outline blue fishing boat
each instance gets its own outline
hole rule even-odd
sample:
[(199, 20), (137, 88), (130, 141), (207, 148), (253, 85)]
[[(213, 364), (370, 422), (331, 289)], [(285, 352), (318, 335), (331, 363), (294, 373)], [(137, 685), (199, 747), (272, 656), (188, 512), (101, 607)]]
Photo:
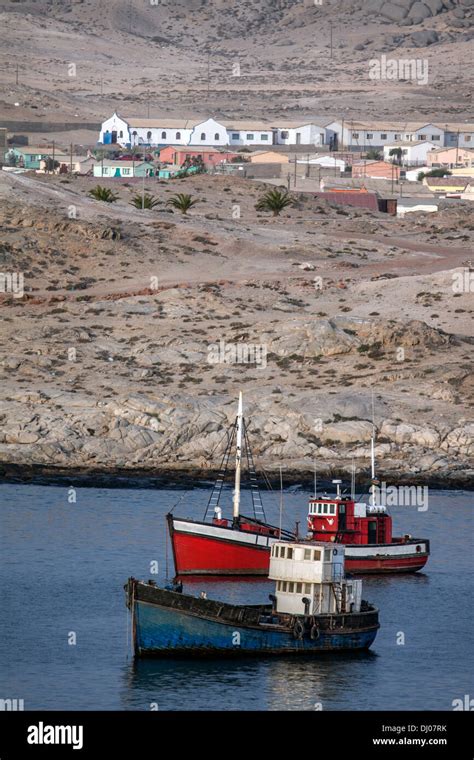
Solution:
[(269, 577), (276, 581), (275, 592), (270, 597), (271, 604), (253, 605), (235, 605), (206, 598), (204, 593), (198, 597), (182, 593), (181, 587), (161, 588), (152, 581), (143, 582), (131, 577), (125, 586), (127, 605), (131, 613), (133, 646), (136, 657), (160, 656), (273, 655), (328, 652), (367, 649), (374, 641), (379, 625), (377, 609), (362, 599), (362, 580), (346, 578), (344, 572), (344, 546), (330, 546), (326, 543), (311, 541), (275, 541), (271, 550)]

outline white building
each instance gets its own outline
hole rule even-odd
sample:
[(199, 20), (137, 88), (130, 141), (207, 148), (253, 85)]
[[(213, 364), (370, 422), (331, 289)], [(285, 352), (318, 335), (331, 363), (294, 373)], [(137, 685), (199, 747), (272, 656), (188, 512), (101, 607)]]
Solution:
[(275, 144), (282, 145), (303, 145), (320, 146), (326, 144), (326, 129), (322, 126), (317, 125), (313, 123), (289, 122), (279, 122), (278, 126), (274, 128), (276, 133)]
[(449, 123), (446, 127), (445, 147), (474, 148), (474, 124), (464, 123)]
[(334, 149), (345, 150), (359, 150), (364, 151), (374, 147), (380, 149), (392, 142), (432, 141), (437, 148), (444, 145), (445, 130), (433, 124), (414, 123), (404, 122), (406, 123), (361, 122), (350, 120), (337, 120), (325, 125), (327, 133), (327, 140)]
[(162, 117), (152, 119), (132, 118), (128, 120), (115, 113), (102, 123), (99, 140), (103, 144), (118, 144), (123, 146), (146, 145), (157, 145), (229, 146), (233, 147), (258, 146), (263, 148), (275, 145), (301, 145), (316, 146), (325, 144), (326, 132), (324, 128), (311, 123), (300, 124), (292, 123), (276, 126), (266, 123), (235, 121), (227, 121), (219, 122), (212, 118), (204, 120), (179, 120)]
[(297, 159), (297, 164), (314, 166), (318, 166), (325, 168), (338, 169), (341, 173), (345, 171), (346, 165), (344, 160), (331, 155), (326, 154), (322, 155), (318, 154), (314, 154), (304, 158), (302, 157)]
[(424, 141), (400, 141), (389, 144), (384, 147), (384, 160), (396, 162), (396, 157), (390, 155), (390, 151), (396, 149), (401, 149), (402, 153), (401, 158), (401, 164), (404, 166), (422, 166), (426, 164), (427, 160), (427, 155), (430, 151), (435, 149), (436, 145), (432, 142), (423, 140)]

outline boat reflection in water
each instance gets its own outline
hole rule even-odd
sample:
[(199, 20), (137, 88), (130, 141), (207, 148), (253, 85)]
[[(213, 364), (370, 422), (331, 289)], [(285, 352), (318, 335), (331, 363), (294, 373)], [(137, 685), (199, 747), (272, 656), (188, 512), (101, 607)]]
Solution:
[(302, 655), (297, 658), (291, 656), (231, 659), (170, 659), (136, 658), (126, 667), (122, 695), (122, 707), (127, 710), (258, 710), (324, 710), (340, 703), (353, 688), (354, 682), (360, 675), (361, 667), (367, 672), (367, 667), (375, 665), (379, 658), (372, 650), (362, 650), (355, 652), (342, 652), (316, 659), (313, 655)]

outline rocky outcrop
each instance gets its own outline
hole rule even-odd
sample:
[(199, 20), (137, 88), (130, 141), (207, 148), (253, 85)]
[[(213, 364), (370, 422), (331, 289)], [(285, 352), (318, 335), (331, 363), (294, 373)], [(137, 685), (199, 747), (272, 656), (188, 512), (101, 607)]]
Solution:
[[(225, 430), (235, 415), (235, 404), (223, 404), (185, 397), (178, 402), (169, 397), (133, 394), (100, 405), (91, 398), (79, 397), (73, 406), (66, 397), (67, 407), (55, 413), (50, 410), (51, 398), (20, 394), (3, 405), (0, 459), (4, 463), (66, 468), (72, 470), (89, 468), (166, 471), (216, 470), (226, 443)], [(249, 432), (257, 462), (270, 471), (281, 461), (289, 472), (309, 473), (316, 459), (321, 471), (329, 473), (349, 468), (353, 459), (359, 471), (368, 469), (372, 426), (370, 419), (345, 419), (333, 409), (366, 413), (371, 403), (357, 403), (342, 392), (326, 409), (325, 417), (312, 419), (304, 405), (299, 410), (297, 400), (290, 405), (258, 401), (248, 404)], [(463, 419), (454, 427), (433, 425), (427, 426), (398, 421), (389, 417), (377, 422), (378, 443), (376, 449), (379, 473), (393, 477), (405, 477), (421, 473), (428, 478), (430, 473), (447, 482), (464, 482), (474, 453), (474, 424)]]

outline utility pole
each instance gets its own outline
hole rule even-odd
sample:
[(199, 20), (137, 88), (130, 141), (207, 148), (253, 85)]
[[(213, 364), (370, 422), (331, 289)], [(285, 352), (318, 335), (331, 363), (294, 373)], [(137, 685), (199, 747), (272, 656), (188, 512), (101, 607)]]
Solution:
[(210, 51), (208, 51), (207, 64), (207, 97), (209, 100), (210, 90)]
[(55, 142), (53, 139), (52, 144), (52, 171), (54, 175), (55, 154)]
[(17, 62), (16, 67), (16, 85), (20, 84), (19, 83), (19, 65)]
[[(145, 206), (145, 174), (146, 170), (144, 166), (143, 170), (143, 174), (142, 195), (142, 210), (144, 210)], [(143, 152), (143, 160), (145, 164), (145, 158), (146, 156), (145, 151), (145, 147), (144, 145)]]
[(296, 187), (297, 177), (297, 155), (295, 152), (295, 156), (294, 163), (295, 161), (294, 172), (294, 187)]
[(72, 176), (73, 156), (73, 145), (71, 141), (70, 148), (70, 173)]
[(287, 187), (288, 193), (290, 190), (291, 174), (289, 173), (288, 172), (287, 179)]

